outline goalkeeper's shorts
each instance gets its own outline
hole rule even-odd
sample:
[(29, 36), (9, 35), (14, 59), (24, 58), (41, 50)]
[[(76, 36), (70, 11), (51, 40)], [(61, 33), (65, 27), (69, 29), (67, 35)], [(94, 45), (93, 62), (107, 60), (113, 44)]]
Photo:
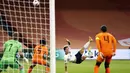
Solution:
[(1, 70), (5, 70), (9, 67), (8, 66), (15, 69), (19, 69), (22, 65), (18, 62), (20, 61), (14, 60), (15, 61), (7, 60), (1, 60), (0, 63), (0, 68)]
[(78, 64), (82, 63), (83, 59), (82, 61), (82, 55), (79, 51), (75, 56), (76, 56), (76, 63)]

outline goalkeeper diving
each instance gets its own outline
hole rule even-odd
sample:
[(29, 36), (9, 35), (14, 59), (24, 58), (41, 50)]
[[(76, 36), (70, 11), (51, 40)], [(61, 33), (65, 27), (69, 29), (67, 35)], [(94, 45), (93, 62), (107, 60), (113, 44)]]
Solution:
[(19, 33), (15, 32), (14, 32), (12, 36), (12, 39), (5, 42), (3, 46), (3, 51), (4, 49), (3, 54), (3, 56), (0, 62), (0, 73), (3, 71), (7, 71), (5, 70), (9, 67), (8, 66), (12, 68), (19, 69), (20, 71), (20, 73), (25, 73), (23, 65), (20, 64), (16, 57), (16, 55), (18, 52), (20, 56), (28, 63), (28, 59), (24, 57), (24, 55), (22, 51), (22, 44), (18, 41), (19, 39)]
[[(67, 38), (66, 40), (68, 44), (69, 45), (65, 45), (63, 48), (65, 53), (64, 59), (65, 69), (65, 73), (68, 73), (67, 68), (68, 61), (69, 62), (73, 62), (71, 63), (79, 64), (83, 62), (86, 58), (94, 58), (92, 57), (94, 56), (85, 54), (87, 53), (86, 51), (89, 47), (90, 49), (90, 43), (94, 40), (90, 37), (89, 36), (89, 41), (76, 53), (78, 54), (72, 55), (70, 50), (71, 48), (70, 49), (70, 44), (71, 44), (69, 40)], [(91, 52), (89, 49), (88, 54), (90, 52)]]

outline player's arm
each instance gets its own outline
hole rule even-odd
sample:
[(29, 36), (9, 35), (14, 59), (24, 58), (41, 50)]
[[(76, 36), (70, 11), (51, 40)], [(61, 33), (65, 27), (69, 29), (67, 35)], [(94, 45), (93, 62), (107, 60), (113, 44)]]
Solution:
[(21, 43), (18, 49), (18, 52), (21, 57), (28, 63), (28, 60), (25, 56), (24, 58), (24, 53), (22, 51), (22, 46)]
[(46, 48), (48, 47), (44, 48), (43, 52), (45, 51), (45, 53), (43, 53), (43, 56), (44, 59), (49, 59), (48, 54), (48, 48)]
[[(69, 49), (70, 50), (71, 50), (71, 46), (70, 48), (71, 43), (70, 40), (66, 39), (67, 45)], [(71, 53), (71, 52), (70, 51), (70, 53)]]
[(101, 41), (99, 37), (100, 36), (96, 36), (96, 45), (98, 49), (99, 53), (98, 56), (99, 54), (101, 58), (104, 58), (104, 56), (101, 50)]
[(66, 39), (67, 44), (69, 48), (70, 50), (71, 48), (70, 46), (71, 44), (70, 40)]
[(99, 52), (101, 52), (100, 40), (101, 39), (97, 36), (95, 37), (96, 39), (96, 45), (98, 49)]
[(115, 54), (117, 45), (117, 41), (116, 41), (115, 37), (112, 37), (113, 47), (113, 57)]

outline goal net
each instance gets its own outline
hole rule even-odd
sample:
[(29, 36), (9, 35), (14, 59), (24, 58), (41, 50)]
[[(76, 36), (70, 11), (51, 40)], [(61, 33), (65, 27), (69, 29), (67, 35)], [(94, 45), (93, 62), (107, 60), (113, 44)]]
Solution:
[[(39, 5), (38, 3), (37, 5), (33, 3), (34, 1), (34, 0), (0, 0), (0, 58), (2, 58), (4, 47), (3, 49), (3, 44), (7, 41), (11, 39), (14, 32), (18, 32), (19, 34), (19, 39), (18, 41), (22, 43), (22, 50), (24, 54), (24, 55), (29, 61), (29, 63), (27, 63), (18, 55), (16, 55), (17, 58), (21, 65), (22, 64), (24, 67), (25, 73), (27, 73), (30, 66), (31, 64), (32, 66), (32, 58), (34, 54), (34, 50), (37, 45), (41, 43), (39, 41), (44, 39), (46, 40), (46, 44), (49, 52), (48, 59), (47, 57), (43, 59), (46, 60), (50, 65), (50, 72), (48, 72), (44, 69), (48, 66), (46, 66), (38, 64), (34, 67), (31, 73), (55, 73), (55, 22), (54, 4), (54, 0), (35, 0), (38, 1), (39, 1)], [(5, 73), (19, 73), (19, 71), (20, 70), (9, 67), (1, 72)]]

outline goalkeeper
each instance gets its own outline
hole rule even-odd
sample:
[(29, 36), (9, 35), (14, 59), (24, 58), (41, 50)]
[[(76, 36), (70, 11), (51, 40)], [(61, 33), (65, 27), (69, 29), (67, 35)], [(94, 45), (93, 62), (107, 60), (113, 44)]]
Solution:
[(88, 56), (85, 54), (84, 53), (89, 46), (92, 41), (93, 41), (91, 37), (89, 37), (89, 41), (82, 47), (84, 48), (81, 48), (77, 54), (73, 55), (71, 54), (70, 49), (71, 49), (70, 46), (70, 42), (67, 38), (68, 45), (64, 46), (64, 49), (63, 47), (65, 54), (64, 58), (65, 66), (65, 73), (69, 73), (67, 71), (67, 63), (70, 62), (78, 64), (82, 63), (87, 57), (92, 58), (93, 56), (92, 55), (88, 55)]
[(3, 48), (4, 46), (3, 56), (0, 62), (0, 73), (4, 70), (5, 70), (9, 67), (8, 66), (12, 68), (15, 68), (20, 70), (20, 73), (25, 73), (24, 70), (23, 66), (22, 66), (16, 58), (16, 54), (19, 53), (28, 64), (28, 59), (25, 58), (23, 53), (22, 52), (22, 45), (19, 41), (18, 43), (19, 35), (19, 33), (14, 32), (12, 38), (14, 39), (10, 40), (9, 40), (5, 42)]

